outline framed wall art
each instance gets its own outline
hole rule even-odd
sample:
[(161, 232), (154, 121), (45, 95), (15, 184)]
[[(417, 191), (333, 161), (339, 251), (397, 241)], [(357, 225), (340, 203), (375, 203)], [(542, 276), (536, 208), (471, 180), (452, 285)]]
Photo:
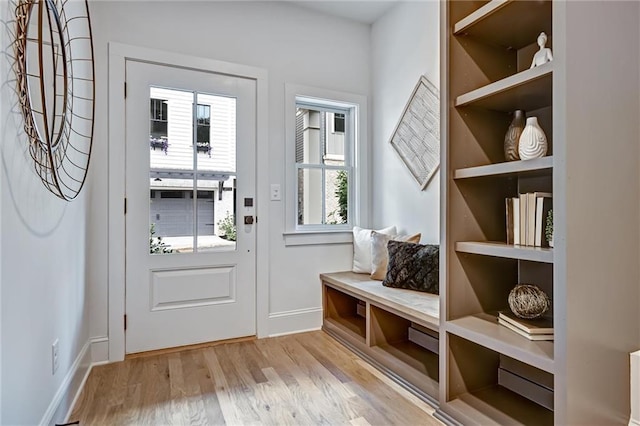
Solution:
[(390, 140), (390, 143), (417, 182), (421, 189), (425, 189), (439, 167), (440, 159), (440, 109), (439, 90), (422, 75), (412, 93)]

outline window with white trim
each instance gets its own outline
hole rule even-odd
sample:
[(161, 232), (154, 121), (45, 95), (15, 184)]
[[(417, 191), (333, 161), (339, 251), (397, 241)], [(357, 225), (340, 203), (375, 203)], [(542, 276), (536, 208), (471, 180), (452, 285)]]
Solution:
[(286, 226), (284, 234), (286, 245), (350, 243), (353, 225), (367, 226), (369, 218), (368, 199), (368, 155), (366, 143), (367, 137), (367, 98), (361, 95), (287, 83), (285, 87), (286, 171)]
[[(354, 137), (351, 127), (351, 118), (354, 108), (316, 100), (311, 100), (297, 97), (296, 102), (296, 174), (297, 182), (296, 225), (298, 229), (343, 226), (350, 226), (350, 202), (351, 196), (350, 183), (353, 171), (352, 148)], [(340, 122), (342, 127), (340, 132), (336, 131), (336, 119)]]

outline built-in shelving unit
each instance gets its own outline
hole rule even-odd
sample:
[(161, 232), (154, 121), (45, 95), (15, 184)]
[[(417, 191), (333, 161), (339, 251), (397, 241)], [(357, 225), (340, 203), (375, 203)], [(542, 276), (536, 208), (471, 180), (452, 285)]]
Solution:
[[(534, 395), (554, 392), (536, 381), (540, 376), (523, 379), (500, 362), (505, 356), (521, 365), (541, 371), (545, 379), (556, 373), (555, 341), (532, 341), (499, 324), (496, 311), (508, 309), (508, 293), (519, 282), (538, 284), (553, 299), (554, 250), (550, 248), (506, 244), (505, 198), (536, 191), (552, 192), (554, 167), (553, 146), (553, 62), (530, 69), (532, 57), (537, 49), (536, 38), (544, 30), (552, 41), (552, 1), (521, 1), (495, 0), (487, 2), (449, 1), (445, 6), (443, 26), (445, 72), (445, 116), (443, 170), (446, 180), (442, 206), (446, 238), (443, 242), (445, 286), (440, 338), (446, 342), (447, 355), (443, 357), (446, 377), (441, 384), (440, 412), (444, 418), (466, 424), (554, 424), (553, 405), (541, 403)], [(503, 149), (504, 137), (515, 110), (524, 110), (527, 116), (536, 116), (547, 136), (550, 146), (546, 157), (524, 161), (505, 161)]]
[[(576, 2), (557, 0), (448, 0), (441, 4), (441, 167), (440, 398), (436, 416), (450, 424), (479, 425), (626, 424), (630, 421), (629, 354), (640, 347), (640, 274), (638, 270), (640, 221), (640, 190), (637, 116), (640, 116), (638, 66), (640, 62), (640, 6), (635, 2)], [(554, 248), (537, 248), (506, 244), (505, 199), (536, 191), (553, 192)], [(508, 309), (508, 295), (517, 283), (537, 284), (554, 301), (548, 315), (553, 324), (552, 340), (530, 340), (498, 323), (498, 312)], [(536, 116), (550, 145), (546, 157), (524, 161), (505, 161), (503, 140), (515, 110), (524, 110), (527, 117)], [(531, 69), (532, 59), (538, 49), (537, 38), (544, 31), (554, 60)]]

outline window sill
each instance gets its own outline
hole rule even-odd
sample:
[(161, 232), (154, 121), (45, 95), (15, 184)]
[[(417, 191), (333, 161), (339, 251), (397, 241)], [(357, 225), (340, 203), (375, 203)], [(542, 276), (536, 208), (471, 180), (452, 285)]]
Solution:
[(285, 246), (321, 245), (330, 244), (351, 244), (353, 241), (353, 234), (351, 230), (342, 230), (338, 231), (308, 231), (284, 232), (283, 235), (285, 242)]

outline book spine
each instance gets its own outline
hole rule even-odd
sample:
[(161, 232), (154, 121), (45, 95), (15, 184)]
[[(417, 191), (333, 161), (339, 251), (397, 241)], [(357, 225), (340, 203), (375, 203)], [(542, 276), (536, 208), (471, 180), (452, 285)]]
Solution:
[(506, 220), (506, 244), (514, 244), (514, 239), (513, 234), (514, 230), (513, 217), (513, 198), (505, 198)]
[(536, 197), (535, 193), (527, 193), (527, 246), (535, 246), (535, 224), (536, 202)]
[(527, 234), (526, 230), (527, 216), (527, 198), (528, 198), (526, 194), (520, 194), (519, 198), (520, 202), (520, 245), (527, 245), (527, 241), (526, 238)]
[(513, 213), (513, 222), (514, 230), (513, 235), (514, 241), (514, 245), (521, 245), (520, 234), (520, 201), (519, 197), (515, 197), (512, 199)]

